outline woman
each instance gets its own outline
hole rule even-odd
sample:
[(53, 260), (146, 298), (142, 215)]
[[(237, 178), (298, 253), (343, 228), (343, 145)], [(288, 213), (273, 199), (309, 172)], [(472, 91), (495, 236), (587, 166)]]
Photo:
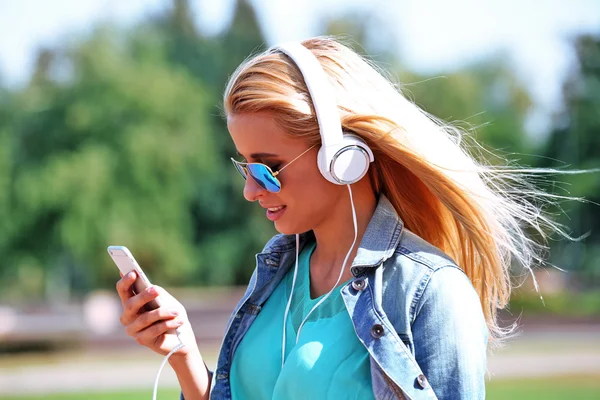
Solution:
[[(245, 295), (230, 319), (214, 375), (205, 367), (183, 307), (171, 297), (170, 306), (139, 314), (140, 307), (158, 295), (170, 296), (159, 287), (134, 296), (128, 294), (135, 276), (125, 276), (117, 286), (125, 308), (121, 320), (130, 336), (157, 352), (165, 355), (179, 342), (169, 330), (180, 326), (186, 346), (170, 358), (186, 399), (286, 399), (331, 398), (484, 399), (485, 393), (486, 346), (500, 339), (504, 333), (495, 320), (497, 309), (506, 306), (510, 290), (508, 269), (512, 259), (527, 267), (539, 260), (539, 247), (523, 233), (528, 225), (545, 237), (543, 227), (559, 228), (542, 216), (534, 204), (516, 196), (516, 186), (524, 187), (518, 175), (507, 169), (497, 169), (477, 163), (461, 146), (460, 132), (433, 119), (405, 98), (366, 61), (345, 46), (329, 38), (313, 38), (302, 43), (275, 47), (244, 62), (232, 76), (223, 97), (229, 132), (244, 162), (232, 161), (246, 180), (244, 198), (260, 204), (279, 232), (257, 256), (257, 265)], [(525, 185), (529, 194), (544, 196)]]

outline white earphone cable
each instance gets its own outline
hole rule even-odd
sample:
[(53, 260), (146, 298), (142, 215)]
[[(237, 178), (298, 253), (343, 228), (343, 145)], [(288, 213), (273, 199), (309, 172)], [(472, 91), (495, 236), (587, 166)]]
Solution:
[(180, 343), (173, 348), (164, 358), (160, 366), (155, 380), (153, 392), (153, 400), (156, 400), (159, 378), (163, 368), (170, 357), (173, 354), (186, 345), (182, 342), (182, 341), (179, 334), (179, 331), (177, 331), (177, 336), (179, 340)]
[(289, 312), (290, 304), (291, 306), (292, 297), (296, 281), (298, 266), (299, 238), (299, 234), (296, 234), (296, 259), (293, 278), (292, 285), (290, 293), (284, 314), (283, 324), (282, 353), (282, 369), (285, 361), (286, 327), (287, 316)]
[(298, 342), (299, 336), (302, 328), (305, 323), (312, 312), (329, 297), (338, 285), (345, 270), (346, 265), (349, 257), (355, 245), (357, 238), (357, 224), (356, 213), (354, 205), (352, 193), (350, 185), (347, 185), (349, 192), (352, 210), (353, 216), (354, 234), (354, 238), (351, 246), (345, 258), (341, 268), (340, 273), (336, 282), (328, 293), (311, 309), (302, 322), (299, 327), (296, 337), (296, 343)]
[[(351, 253), (356, 243), (358, 232), (356, 212), (353, 200), (352, 190), (350, 185), (347, 185), (349, 193), (352, 210), (354, 233), (354, 238), (351, 246), (345, 258), (337, 280), (330, 291), (310, 310), (299, 326), (295, 342), (298, 343), (301, 330), (311, 313), (328, 298), (338, 285), (340, 281)], [(296, 262), (290, 295), (288, 301), (284, 315), (283, 337), (282, 346), (282, 369), (285, 361), (285, 354), (286, 322), (293, 294), (297, 274), (298, 266), (299, 236), (296, 234)]]

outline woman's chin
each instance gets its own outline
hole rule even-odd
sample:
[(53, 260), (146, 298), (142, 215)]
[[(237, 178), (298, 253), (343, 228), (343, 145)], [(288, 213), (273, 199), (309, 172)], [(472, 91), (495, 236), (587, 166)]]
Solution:
[(307, 230), (303, 230), (299, 229), (299, 226), (291, 224), (286, 224), (285, 222), (281, 221), (275, 221), (274, 224), (275, 229), (280, 233), (286, 235), (293, 235), (302, 233), (306, 231)]
[(278, 232), (285, 235), (292, 235), (296, 233), (295, 230), (291, 229), (287, 226), (284, 225), (286, 224), (282, 224), (275, 221), (274, 226), (277, 231)]

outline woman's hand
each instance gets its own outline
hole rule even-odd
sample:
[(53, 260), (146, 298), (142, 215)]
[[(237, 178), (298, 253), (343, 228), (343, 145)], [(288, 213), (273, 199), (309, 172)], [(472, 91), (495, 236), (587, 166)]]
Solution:
[[(137, 277), (133, 271), (122, 277), (117, 283), (116, 287), (123, 306), (123, 312), (119, 321), (125, 326), (127, 334), (133, 338), (140, 344), (149, 348), (162, 355), (167, 355), (180, 341), (174, 329), (179, 329), (181, 340), (186, 346), (179, 350), (178, 354), (184, 355), (193, 352), (198, 352), (196, 341), (184, 307), (178, 301), (162, 288), (154, 285), (135, 295), (132, 291), (132, 285)], [(157, 298), (159, 295), (161, 306), (155, 310), (147, 311), (144, 307), (146, 303)]]

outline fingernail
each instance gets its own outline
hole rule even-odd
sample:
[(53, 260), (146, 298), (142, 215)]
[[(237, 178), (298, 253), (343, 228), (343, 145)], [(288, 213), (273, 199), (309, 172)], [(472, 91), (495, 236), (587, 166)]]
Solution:
[(153, 286), (149, 288), (149, 291), (148, 289), (149, 294), (153, 295), (157, 294), (157, 291), (155, 287)]
[(131, 271), (127, 274), (127, 278), (130, 279), (134, 277), (134, 273), (135, 272)]
[(176, 310), (171, 310), (170, 313), (172, 316), (178, 316), (179, 314), (180, 313)]
[(185, 323), (181, 320), (176, 320), (175, 323), (176, 321), (176, 325), (180, 326), (184, 324)]

